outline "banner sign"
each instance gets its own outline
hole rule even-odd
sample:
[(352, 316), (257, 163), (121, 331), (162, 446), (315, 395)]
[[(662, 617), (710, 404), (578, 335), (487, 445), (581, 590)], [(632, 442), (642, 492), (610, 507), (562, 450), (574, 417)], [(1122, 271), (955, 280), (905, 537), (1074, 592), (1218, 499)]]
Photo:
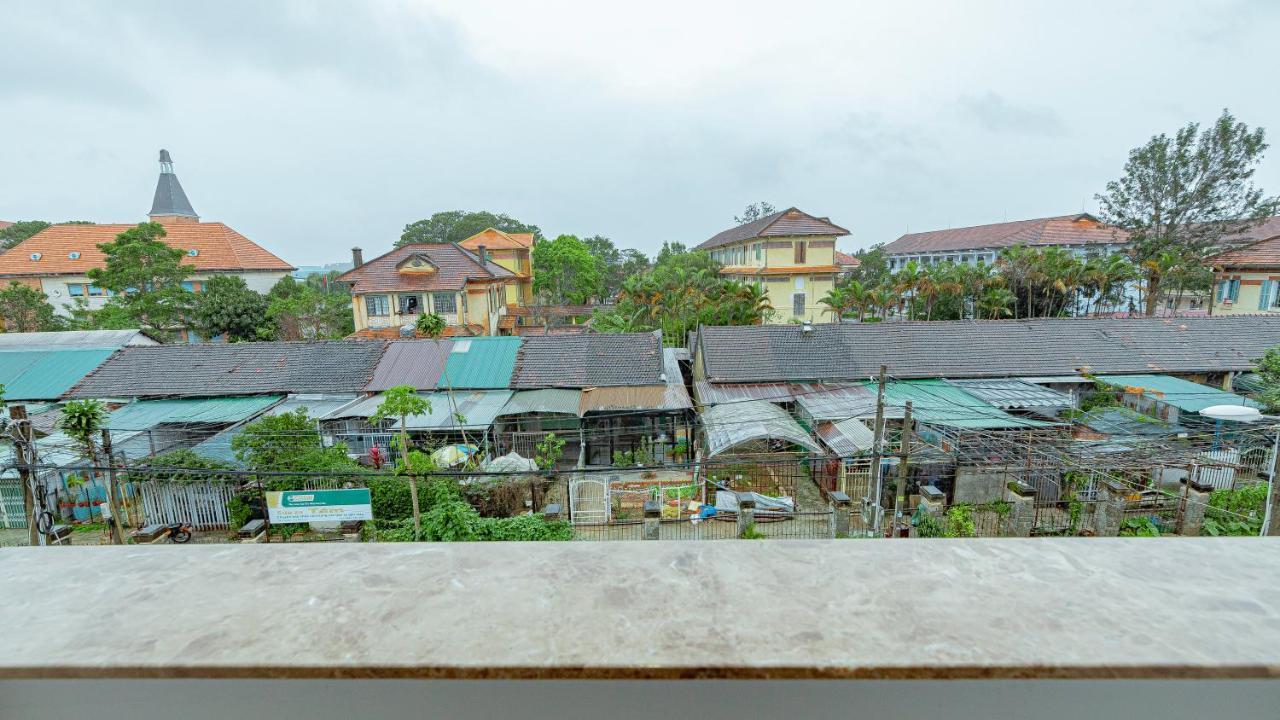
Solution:
[(335, 522), (359, 520), (373, 520), (370, 491), (366, 488), (357, 489), (266, 492), (266, 498), (269, 521), (276, 524), (312, 522)]

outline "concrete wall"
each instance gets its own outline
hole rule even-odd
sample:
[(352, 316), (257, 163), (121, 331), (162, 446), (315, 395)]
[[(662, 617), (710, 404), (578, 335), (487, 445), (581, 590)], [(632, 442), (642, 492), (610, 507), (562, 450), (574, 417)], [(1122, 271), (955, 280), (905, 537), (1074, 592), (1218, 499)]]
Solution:
[(966, 467), (956, 467), (953, 504), (965, 503), (982, 504), (1004, 499), (1005, 490), (1010, 482), (1019, 479), (1015, 474), (995, 470)]
[[(35, 279), (40, 289), (48, 298), (56, 313), (63, 316), (69, 316), (77, 298), (69, 294), (68, 285), (90, 285), (92, 281), (84, 274), (60, 275)], [(248, 288), (264, 295), (288, 273), (276, 271), (266, 272), (213, 273), (195, 273), (187, 279), (191, 282), (201, 284), (218, 275), (235, 275), (244, 279)], [(90, 310), (101, 309), (109, 299), (106, 295), (91, 297), (84, 295)]]

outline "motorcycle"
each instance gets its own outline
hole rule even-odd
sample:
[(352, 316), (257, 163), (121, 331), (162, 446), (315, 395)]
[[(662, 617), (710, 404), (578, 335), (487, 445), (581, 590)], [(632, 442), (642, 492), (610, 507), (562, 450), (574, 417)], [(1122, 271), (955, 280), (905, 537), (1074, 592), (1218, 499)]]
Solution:
[(172, 543), (181, 544), (189, 542), (193, 535), (193, 527), (186, 523), (171, 523), (162, 525), (150, 525), (135, 531), (132, 536), (135, 542), (151, 544), (166, 538)]

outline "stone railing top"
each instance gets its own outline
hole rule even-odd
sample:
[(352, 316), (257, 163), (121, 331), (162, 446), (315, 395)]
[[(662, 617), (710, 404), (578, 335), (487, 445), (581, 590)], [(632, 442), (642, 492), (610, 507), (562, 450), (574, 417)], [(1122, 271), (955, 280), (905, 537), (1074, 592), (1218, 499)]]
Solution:
[[(306, 544), (0, 549), (0, 627), (5, 628), (0, 678), (687, 678), (1280, 678), (1280, 541), (1268, 539), (1138, 539), (1020, 539), (418, 544)], [(927, 631), (902, 618), (931, 618)]]

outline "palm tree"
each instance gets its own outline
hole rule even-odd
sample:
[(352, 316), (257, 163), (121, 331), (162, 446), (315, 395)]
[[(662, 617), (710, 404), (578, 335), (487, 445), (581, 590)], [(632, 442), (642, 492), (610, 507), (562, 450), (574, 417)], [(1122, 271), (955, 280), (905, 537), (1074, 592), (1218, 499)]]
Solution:
[(840, 323), (844, 313), (850, 304), (849, 296), (846, 290), (840, 287), (832, 287), (818, 302), (827, 308), (824, 312), (831, 314), (833, 323)]
[(915, 297), (921, 275), (920, 266), (914, 261), (910, 261), (891, 278), (893, 285), (893, 290), (903, 297), (907, 297), (909, 310), (908, 317), (913, 319), (915, 310)]
[(881, 320), (886, 319), (889, 310), (900, 302), (900, 296), (893, 287), (884, 286), (880, 286), (869, 293), (869, 303), (879, 310), (879, 316)]
[(977, 305), (980, 314), (984, 313), (990, 318), (1010, 317), (1013, 313), (1009, 307), (1017, 302), (1016, 295), (1006, 288), (997, 286), (987, 288), (979, 299)]
[(851, 307), (856, 308), (858, 313), (858, 322), (862, 322), (870, 299), (871, 290), (865, 286), (862, 282), (855, 280), (851, 280), (844, 287)]

